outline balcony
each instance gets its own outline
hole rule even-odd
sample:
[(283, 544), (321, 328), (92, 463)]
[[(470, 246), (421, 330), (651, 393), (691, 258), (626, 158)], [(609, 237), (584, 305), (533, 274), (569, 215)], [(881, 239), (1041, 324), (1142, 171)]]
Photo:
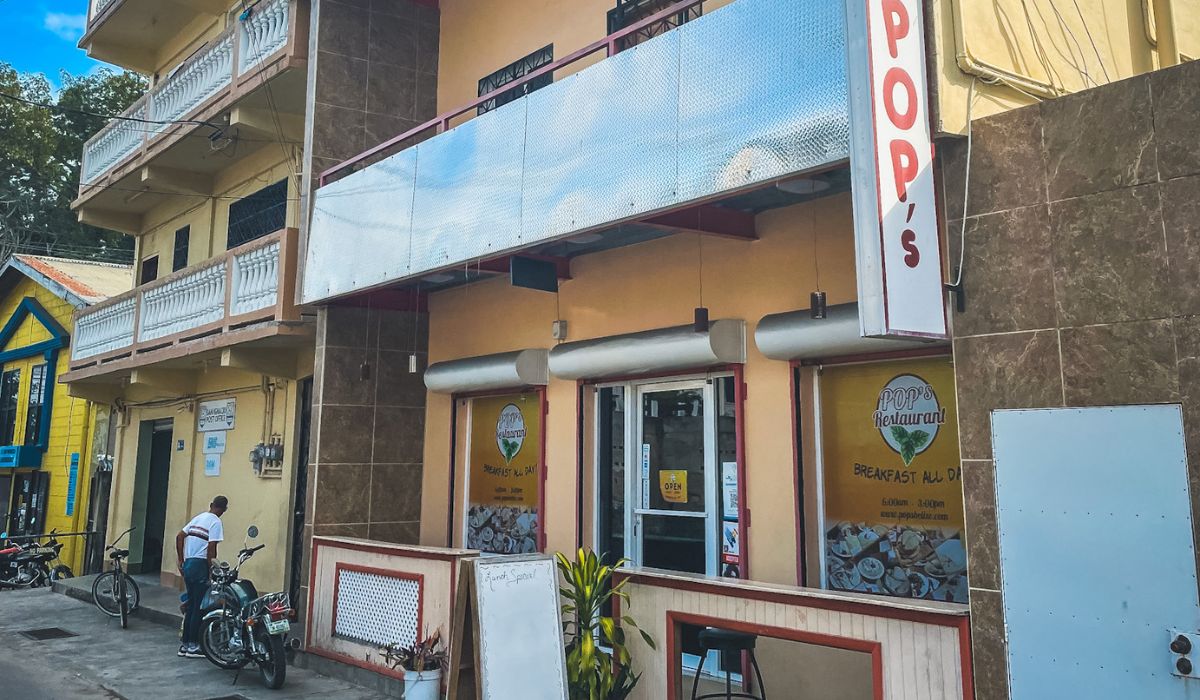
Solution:
[(238, 159), (263, 148), (280, 149), (280, 142), (299, 142), (302, 133), (305, 74), (301, 68), (306, 54), (307, 18), (302, 16), (300, 0), (267, 0), (256, 5), (253, 13), (216, 37), (167, 76), (121, 116), (130, 118), (113, 120), (85, 143), (82, 160), (79, 197), (73, 204), (83, 222), (128, 233), (140, 233), (140, 215), (173, 194), (211, 194), (211, 176)]
[[(467, 265), (482, 270), (514, 253), (563, 258), (683, 230), (738, 235), (703, 222), (739, 220), (738, 228), (752, 238), (754, 212), (797, 202), (770, 185), (783, 180), (842, 169), (821, 187), (828, 194), (849, 187), (844, 168), (850, 151), (845, 19), (843, 4), (812, 0), (738, 0), (622, 51), (624, 37), (698, 3), (685, 0), (502, 87), (505, 92), (549, 74), (563, 76), (570, 64), (601, 54), (604, 59), (463, 123), (475, 107), (498, 96), (496, 90), (323, 173), (314, 200), (302, 300), (310, 304), (385, 286), (421, 283), (424, 290), (446, 279), (461, 280)], [(338, 262), (348, 243), (377, 253), (349, 264)]]
[(93, 58), (145, 74), (152, 74), (160, 64), (158, 57), (162, 46), (198, 21), (217, 21), (229, 10), (231, 3), (225, 0), (91, 0), (86, 30), (78, 45)]
[(69, 371), (62, 381), (76, 382), (108, 375), (128, 375), (131, 370), (151, 364), (167, 363), (177, 367), (193, 366), (207, 354), (216, 357), (232, 345), (281, 347), (289, 344), (289, 336), (306, 341), (311, 330), (302, 322), (293, 302), (295, 286), (297, 230), (287, 228), (228, 251), (223, 254), (77, 312), (75, 319)]

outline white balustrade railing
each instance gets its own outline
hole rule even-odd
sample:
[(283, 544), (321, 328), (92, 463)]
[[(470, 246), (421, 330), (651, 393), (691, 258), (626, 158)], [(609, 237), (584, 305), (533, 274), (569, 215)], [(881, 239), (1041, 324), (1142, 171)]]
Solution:
[[(138, 150), (147, 142), (147, 133), (153, 138), (172, 127), (172, 123), (185, 119), (200, 106), (232, 84), (235, 73), (235, 41), (236, 45), (236, 76), (249, 73), (288, 44), (292, 0), (264, 0), (256, 5), (247, 20), (236, 23), (153, 88), (121, 116), (149, 120), (142, 122), (114, 119), (85, 144), (81, 172), (81, 193), (86, 192), (86, 187)], [(93, 0), (92, 19), (115, 0)]]
[[(90, 184), (118, 163), (134, 153), (142, 146), (148, 125), (143, 122), (122, 119), (111, 121), (87, 142), (84, 149), (81, 166), (81, 184)], [(147, 97), (143, 96), (123, 115), (135, 119), (147, 119)]]
[(222, 89), (232, 83), (233, 49), (233, 32), (227, 32), (201, 53), (193, 57), (153, 90), (151, 100), (151, 113), (155, 121), (166, 122), (155, 127), (160, 132), (170, 126), (170, 122), (182, 119)]
[(135, 298), (131, 297), (97, 309), (80, 317), (75, 324), (70, 357), (73, 361), (87, 358), (125, 348), (133, 344), (134, 338)]
[(289, 0), (271, 0), (267, 2), (261, 2), (253, 8), (252, 14), (242, 23), (239, 39), (238, 75), (243, 74), (287, 45), (289, 22)]
[(278, 288), (280, 276), (280, 243), (276, 241), (268, 245), (257, 248), (235, 256), (233, 260), (231, 300), (231, 315), (238, 315), (274, 306), (278, 298)]
[(205, 267), (161, 285), (139, 293), (141, 311), (138, 335), (138, 342), (157, 339), (194, 329), (221, 320), (225, 314), (226, 261), (222, 259), (218, 264)]
[(75, 335), (72, 342), (71, 359), (73, 363), (123, 350), (137, 354), (137, 344), (149, 343), (147, 350), (159, 348), (165, 343), (216, 333), (270, 320), (295, 319), (290, 306), (279, 307), (280, 301), (288, 299), (295, 289), (281, 289), (288, 253), (295, 246), (296, 230), (286, 229), (179, 272), (169, 278), (140, 287), (127, 296), (81, 311), (75, 320)]

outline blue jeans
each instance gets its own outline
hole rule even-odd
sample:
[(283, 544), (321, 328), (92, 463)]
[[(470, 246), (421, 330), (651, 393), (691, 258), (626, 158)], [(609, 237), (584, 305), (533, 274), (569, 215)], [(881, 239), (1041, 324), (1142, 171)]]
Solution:
[(209, 585), (209, 570), (207, 560), (203, 558), (187, 558), (184, 562), (182, 574), (185, 582), (188, 597), (184, 623), (183, 644), (199, 644), (200, 625), (202, 615), (201, 604)]

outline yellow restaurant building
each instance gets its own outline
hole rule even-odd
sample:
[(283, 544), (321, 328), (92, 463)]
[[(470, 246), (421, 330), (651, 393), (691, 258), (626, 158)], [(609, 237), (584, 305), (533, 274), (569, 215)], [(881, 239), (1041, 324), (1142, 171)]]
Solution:
[[(132, 280), (130, 266), (27, 255), (13, 255), (0, 269), (0, 416), (0, 520), (10, 536), (36, 535), (51, 532), (82, 532), (103, 524), (107, 497), (109, 406), (70, 396), (65, 385), (56, 381), (68, 369), (73, 313), (129, 289)], [(79, 574), (96, 567), (98, 562), (80, 537), (63, 538), (62, 562)], [(103, 539), (93, 537), (91, 550)]]

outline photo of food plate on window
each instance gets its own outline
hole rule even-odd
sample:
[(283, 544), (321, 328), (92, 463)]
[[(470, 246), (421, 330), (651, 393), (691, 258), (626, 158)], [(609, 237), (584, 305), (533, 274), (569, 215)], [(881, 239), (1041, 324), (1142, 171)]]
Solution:
[(953, 368), (948, 357), (921, 360), (827, 367), (821, 375), (821, 396), (825, 515), (824, 542), (825, 586), (829, 589), (966, 604), (968, 591), (962, 492), (954, 400)]

